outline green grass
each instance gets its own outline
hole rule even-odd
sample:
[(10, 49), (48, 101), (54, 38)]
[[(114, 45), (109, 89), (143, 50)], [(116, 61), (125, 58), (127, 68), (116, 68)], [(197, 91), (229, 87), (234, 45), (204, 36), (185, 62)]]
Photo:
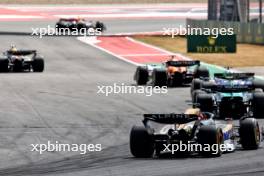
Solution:
[(262, 45), (241, 44), (237, 44), (237, 53), (231, 54), (215, 53), (211, 54), (207, 53), (208, 54), (194, 53), (187, 53), (187, 42), (185, 37), (177, 37), (173, 38), (164, 36), (140, 36), (138, 37), (133, 37), (136, 39), (149, 44), (160, 47), (172, 52), (179, 53), (180, 53), (191, 58), (200, 60), (205, 62), (211, 64), (227, 67), (227, 66), (232, 67), (241, 67), (260, 66), (264, 66), (264, 46)]

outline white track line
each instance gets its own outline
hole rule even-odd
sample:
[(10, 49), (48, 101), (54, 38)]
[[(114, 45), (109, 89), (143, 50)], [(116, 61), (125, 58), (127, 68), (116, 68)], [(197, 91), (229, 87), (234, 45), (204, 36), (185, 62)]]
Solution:
[(148, 53), (144, 54), (127, 54), (121, 55), (119, 56), (126, 57), (126, 56), (128, 57), (132, 56), (130, 57), (137, 56), (147, 56), (145, 57), (150, 56), (167, 56), (171, 54), (155, 54)]

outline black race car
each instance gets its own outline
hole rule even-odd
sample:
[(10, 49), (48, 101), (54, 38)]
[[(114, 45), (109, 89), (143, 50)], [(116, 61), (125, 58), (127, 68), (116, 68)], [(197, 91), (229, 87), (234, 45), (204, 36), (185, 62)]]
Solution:
[(61, 18), (56, 24), (56, 28), (59, 29), (63, 28), (64, 29), (69, 29), (71, 31), (76, 31), (80, 32), (82, 30), (86, 30), (93, 29), (93, 30), (102, 32), (106, 30), (105, 24), (99, 21), (88, 21), (82, 18)]
[(252, 116), (248, 115), (243, 116), (240, 118), (238, 123), (230, 119), (223, 119), (216, 116), (215, 114), (207, 112), (202, 112), (197, 108), (187, 110), (185, 114), (144, 114), (143, 122), (144, 126), (134, 126), (131, 131), (130, 136), (130, 149), (131, 153), (134, 157), (141, 158), (161, 157), (164, 154), (180, 155), (185, 154), (199, 154), (206, 157), (218, 157), (224, 152), (234, 152), (237, 148), (250, 149), (258, 149), (262, 139), (263, 132), (260, 127), (256, 118)]
[(0, 72), (20, 72), (24, 71), (43, 72), (44, 70), (44, 60), (40, 55), (39, 57), (36, 50), (17, 50), (13, 48), (5, 52), (4, 51), (4, 56), (0, 58)]

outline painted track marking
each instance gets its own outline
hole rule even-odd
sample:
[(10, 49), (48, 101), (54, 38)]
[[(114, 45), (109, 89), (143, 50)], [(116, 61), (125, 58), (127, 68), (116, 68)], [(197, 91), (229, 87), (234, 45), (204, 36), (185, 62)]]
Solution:
[(166, 61), (171, 55), (175, 55), (175, 57), (179, 60), (189, 60), (189, 59), (179, 54), (170, 52), (160, 48), (141, 42), (135, 40), (129, 37), (119, 37), (121, 36), (116, 37), (112, 36), (113, 37), (105, 37), (101, 36), (96, 38), (92, 37), (80, 37), (77, 39), (94, 47), (110, 54), (122, 60), (135, 65), (141, 65), (147, 63), (160, 63)]

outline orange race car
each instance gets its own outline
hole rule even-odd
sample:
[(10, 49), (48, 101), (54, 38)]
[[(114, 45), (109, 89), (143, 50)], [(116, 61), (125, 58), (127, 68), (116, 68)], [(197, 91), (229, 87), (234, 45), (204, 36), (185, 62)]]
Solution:
[(200, 66), (200, 61), (196, 60), (195, 61), (191, 61), (187, 60), (181, 61), (176, 60), (174, 56), (173, 55), (170, 59), (163, 63), (155, 64), (148, 64), (141, 66), (138, 67), (135, 73), (134, 78), (138, 85), (143, 85), (150, 84), (154, 86), (171, 86), (169, 87), (180, 86), (186, 84), (190, 84), (194, 78), (206, 77), (207, 79), (209, 76), (209, 72), (207, 68), (202, 66)]

